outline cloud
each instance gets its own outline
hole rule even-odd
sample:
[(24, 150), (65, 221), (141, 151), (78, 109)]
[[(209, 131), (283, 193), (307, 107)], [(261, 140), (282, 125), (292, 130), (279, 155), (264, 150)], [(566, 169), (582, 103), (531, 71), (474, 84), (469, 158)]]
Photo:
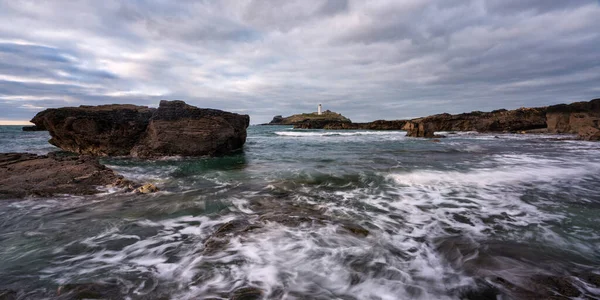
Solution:
[(357, 121), (406, 118), (444, 112), (457, 113), (467, 111), (545, 105), (598, 98), (600, 55), (596, 48), (600, 43), (600, 6), (595, 0), (446, 0), (369, 1), (349, 0), (300, 0), (277, 2), (261, 0), (189, 1), (170, 2), (157, 0), (123, 1), (0, 1), (0, 120), (29, 120), (39, 108), (120, 103), (156, 105), (160, 99), (182, 99), (192, 104), (250, 114), (252, 123), (267, 122), (274, 115), (314, 111), (318, 102)]

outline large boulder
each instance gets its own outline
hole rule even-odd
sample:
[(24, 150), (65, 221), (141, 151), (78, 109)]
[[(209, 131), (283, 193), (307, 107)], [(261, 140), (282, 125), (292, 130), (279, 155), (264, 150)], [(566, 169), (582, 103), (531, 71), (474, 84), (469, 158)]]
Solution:
[(64, 150), (82, 154), (98, 156), (118, 156), (131, 155), (143, 157), (176, 155), (189, 156), (226, 154), (242, 147), (246, 139), (246, 130), (249, 125), (249, 116), (211, 109), (201, 109), (186, 104), (182, 101), (161, 101), (158, 109), (132, 105), (119, 105), (85, 106), (48, 109), (37, 114), (31, 122), (40, 127), (46, 128), (52, 137), (50, 143)]
[(144, 135), (136, 146), (132, 149), (131, 154), (135, 156), (165, 156), (174, 155), (193, 156), (226, 154), (242, 148), (246, 140), (247, 134), (246, 130), (249, 125), (249, 116), (211, 109), (201, 109), (188, 105), (182, 101), (166, 101), (162, 100), (159, 107), (151, 118)]

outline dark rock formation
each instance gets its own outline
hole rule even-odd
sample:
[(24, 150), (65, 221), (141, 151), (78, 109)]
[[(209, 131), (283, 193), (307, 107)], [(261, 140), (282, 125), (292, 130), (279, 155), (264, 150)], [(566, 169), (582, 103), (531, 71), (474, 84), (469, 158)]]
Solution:
[(99, 106), (91, 106), (69, 107), (43, 110), (30, 121), (38, 126), (46, 127), (51, 135), (50, 143), (64, 150), (81, 154), (101, 156), (109, 156), (128, 155), (145, 131), (151, 117), (156, 110), (145, 106), (125, 105), (103, 105)]
[(413, 137), (433, 137), (435, 131), (467, 131), (490, 132), (512, 132), (523, 131), (542, 128), (546, 128), (545, 108), (522, 108), (514, 110), (498, 110), (490, 112), (481, 112), (477, 111), (473, 112), (454, 115), (448, 114), (441, 114), (410, 120), (406, 125), (407, 135)]
[(31, 121), (37, 126), (48, 129), (52, 137), (50, 143), (64, 150), (82, 154), (98, 156), (109, 156), (132, 155), (145, 157), (154, 156), (177, 155), (189, 156), (226, 154), (242, 147), (246, 139), (246, 131), (250, 117), (213, 109), (201, 109), (186, 104), (182, 101), (161, 101), (158, 109), (132, 105), (111, 105), (71, 107), (45, 110), (37, 114)]
[(46, 131), (47, 129), (42, 126), (24, 126), (23, 128), (22, 126), (22, 131)]
[(249, 125), (249, 116), (211, 109), (200, 109), (186, 104), (182, 101), (161, 101), (159, 107), (151, 118), (145, 133), (131, 152), (134, 156), (153, 156), (176, 155), (191, 156), (227, 154), (243, 147), (247, 134), (246, 130)]
[(600, 99), (595, 99), (588, 102), (577, 102), (569, 104), (562, 104), (551, 106), (547, 108), (546, 115), (548, 130), (551, 133), (577, 133), (581, 139), (588, 140), (600, 140)]
[(284, 121), (284, 118), (280, 115), (276, 115), (278, 116), (274, 116), (272, 120), (269, 124), (272, 125), (285, 125), (281, 123), (285, 122)]
[(129, 182), (101, 164), (94, 158), (87, 156), (62, 155), (53, 153), (43, 156), (24, 153), (1, 153), (0, 158), (0, 199), (13, 198), (19, 198), (27, 196), (40, 196), (45, 197), (60, 194), (86, 195), (98, 193), (97, 187), (110, 185), (123, 186), (129, 186)]

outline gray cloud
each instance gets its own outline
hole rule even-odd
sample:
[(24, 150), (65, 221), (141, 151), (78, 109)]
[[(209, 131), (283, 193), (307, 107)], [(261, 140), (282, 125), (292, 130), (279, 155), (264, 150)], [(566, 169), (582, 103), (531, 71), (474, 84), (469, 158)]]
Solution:
[(421, 0), (393, 1), (325, 0), (276, 2), (263, 0), (192, 1), (167, 2), (163, 1), (0, 1), (0, 120), (28, 120), (38, 111), (47, 107), (117, 103), (156, 105), (160, 99), (182, 99), (196, 105), (250, 114), (253, 123), (267, 122), (274, 115), (313, 111), (318, 102), (357, 121), (405, 118), (444, 112), (457, 113), (466, 111), (543, 105), (591, 99), (600, 95), (600, 55), (596, 48), (600, 43), (600, 8), (596, 0), (557, 1), (551, 0)]

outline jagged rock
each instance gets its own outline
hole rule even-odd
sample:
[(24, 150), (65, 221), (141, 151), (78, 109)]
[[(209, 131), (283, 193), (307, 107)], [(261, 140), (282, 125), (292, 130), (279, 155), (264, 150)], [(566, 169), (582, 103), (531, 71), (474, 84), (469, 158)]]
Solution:
[(121, 186), (125, 186), (128, 182), (108, 168), (99, 163), (97, 159), (87, 156), (65, 156), (52, 153), (48, 155), (41, 156), (25, 153), (1, 153), (0, 158), (0, 199), (13, 198), (19, 198), (27, 196), (38, 196), (45, 197), (60, 194), (87, 195), (98, 193), (97, 187), (113, 184)]
[(50, 143), (64, 150), (86, 155), (107, 156), (128, 155), (133, 147), (145, 131), (150, 118), (156, 109), (149, 108), (144, 106), (126, 105), (103, 105), (99, 106), (91, 106), (69, 107), (43, 110), (30, 121), (38, 126), (43, 126), (48, 129), (51, 136)]
[(149, 183), (141, 186), (136, 189), (136, 193), (143, 194), (155, 193), (156, 192), (160, 190), (153, 184)]
[(425, 137), (430, 138), (434, 137), (434, 132), (439, 131), (467, 131), (490, 132), (515, 132), (534, 129), (546, 128), (545, 108), (522, 108), (514, 110), (498, 110), (490, 112), (475, 112), (452, 115), (446, 113), (410, 120), (405, 127), (408, 136), (415, 137)]
[(250, 117), (213, 109), (201, 109), (186, 104), (182, 101), (161, 101), (158, 109), (132, 105), (109, 105), (70, 107), (45, 110), (39, 113), (30, 121), (38, 126), (48, 129), (52, 137), (50, 143), (64, 150), (82, 154), (98, 156), (109, 156), (132, 155), (145, 157), (154, 156), (179, 155), (188, 156), (226, 154), (242, 147), (246, 139), (246, 131)]
[(549, 133), (577, 133), (580, 139), (592, 141), (596, 141), (600, 140), (600, 99), (595, 99), (588, 102), (577, 102), (569, 104), (561, 104), (548, 107), (546, 115)]
[(278, 116), (274, 116), (272, 120), (269, 124), (274, 125), (278, 125), (284, 122), (284, 118), (280, 115), (276, 115)]
[(249, 116), (211, 109), (202, 109), (191, 106), (182, 101), (163, 101), (151, 118), (147, 128), (137, 145), (131, 151), (131, 155), (144, 157), (153, 156), (165, 156), (174, 155), (193, 156), (226, 154), (242, 148), (246, 140), (247, 134), (246, 130), (249, 125)]

